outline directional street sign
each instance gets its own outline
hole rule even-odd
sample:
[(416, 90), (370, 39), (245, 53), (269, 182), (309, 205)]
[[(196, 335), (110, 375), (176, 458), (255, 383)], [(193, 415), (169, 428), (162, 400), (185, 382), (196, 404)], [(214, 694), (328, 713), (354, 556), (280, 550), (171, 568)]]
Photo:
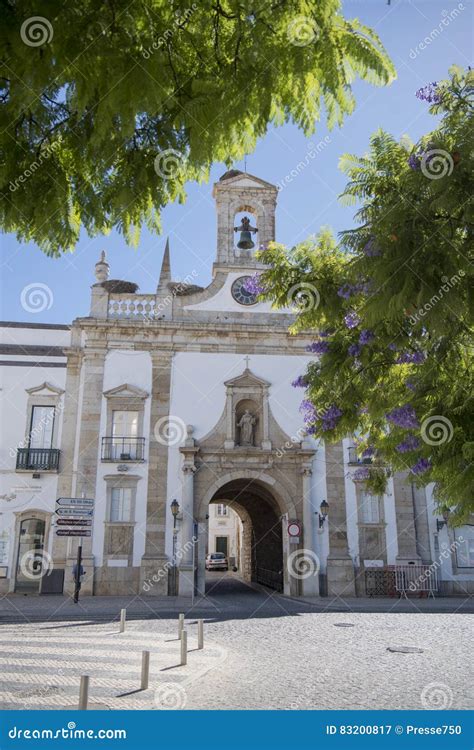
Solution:
[(75, 507), (68, 508), (64, 507), (60, 507), (55, 511), (58, 516), (78, 517), (87, 518), (92, 518), (94, 511), (88, 508), (83, 510), (79, 508)]
[(80, 506), (84, 507), (93, 508), (94, 504), (94, 499), (88, 498), (58, 498), (56, 502), (60, 506), (73, 506), (75, 507)]
[(72, 529), (65, 528), (63, 529), (56, 529), (56, 536), (64, 536), (85, 537), (90, 537), (92, 533), (90, 529), (86, 530)]
[(56, 524), (62, 526), (66, 525), (67, 526), (73, 526), (88, 527), (92, 526), (92, 519), (85, 519), (69, 518), (71, 519), (63, 518), (58, 518)]

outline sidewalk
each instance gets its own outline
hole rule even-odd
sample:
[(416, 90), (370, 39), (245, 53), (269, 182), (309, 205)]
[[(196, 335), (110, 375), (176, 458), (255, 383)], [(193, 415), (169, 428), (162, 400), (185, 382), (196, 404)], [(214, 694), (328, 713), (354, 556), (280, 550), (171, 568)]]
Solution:
[[(126, 609), (128, 620), (176, 618), (180, 612), (192, 617), (209, 617), (226, 612), (228, 618), (246, 616), (247, 602), (237, 596), (223, 597), (219, 595), (195, 598), (194, 605), (189, 597), (141, 597), (137, 595), (104, 597), (94, 596), (82, 597), (76, 605), (70, 596), (54, 595), (32, 595), (10, 594), (0, 599), (0, 623), (43, 621), (79, 621), (112, 622), (120, 620), (120, 609)], [(295, 613), (353, 612), (364, 613), (474, 613), (474, 597), (408, 598), (316, 597), (300, 598), (284, 596), (262, 588), (260, 592), (263, 600), (279, 602), (283, 605), (281, 611), (285, 613), (284, 602), (291, 603), (291, 610)], [(250, 611), (256, 607), (252, 604)]]

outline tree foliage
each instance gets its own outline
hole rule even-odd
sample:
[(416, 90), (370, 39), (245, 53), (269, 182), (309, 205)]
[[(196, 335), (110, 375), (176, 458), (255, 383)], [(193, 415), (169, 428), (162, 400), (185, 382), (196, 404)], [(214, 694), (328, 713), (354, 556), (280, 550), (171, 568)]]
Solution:
[(417, 94), (431, 103), (431, 113), (443, 115), (438, 127), (414, 145), (405, 138), (399, 143), (387, 133), (378, 131), (371, 139), (370, 152), (363, 157), (344, 155), (340, 163), (349, 180), (342, 197), (345, 202), (358, 202), (357, 227), (343, 233), (338, 244), (328, 230), (291, 250), (275, 243), (261, 253), (260, 259), (270, 266), (256, 282), (264, 297), (280, 308), (293, 301), (297, 313), (294, 330), (318, 330), (311, 351), (317, 356), (295, 384), (307, 389), (302, 408), (310, 434), (331, 441), (355, 434), (360, 456), (367, 460), (355, 475), (376, 493), (385, 489), (388, 469), (407, 471), (418, 484), (436, 483), (435, 492), (440, 508), (452, 508), (454, 522), (461, 522), (474, 507), (473, 312), (472, 178), (473, 166), (472, 125), (474, 74), (454, 67), (449, 80), (429, 85)]
[(4, 231), (15, 232), (19, 240), (36, 242), (46, 253), (56, 255), (75, 246), (82, 224), (90, 235), (118, 228), (130, 242), (136, 242), (142, 223), (159, 232), (159, 209), (177, 198), (183, 201), (185, 181), (205, 179), (212, 161), (232, 162), (252, 150), (270, 123), (279, 124), (292, 120), (309, 135), (325, 108), (330, 126), (341, 122), (355, 107), (350, 85), (357, 76), (379, 86), (388, 83), (396, 74), (376, 34), (356, 20), (345, 20), (340, 11), (340, 0), (273, 0), (255, 4), (249, 0), (192, 0), (86, 1), (79, 3), (42, 2), (40, 18), (37, 4), (26, 0), (15, 3), (3, 1), (0, 37), (3, 60), (1, 78), (2, 125), (0, 141), (1, 225)]

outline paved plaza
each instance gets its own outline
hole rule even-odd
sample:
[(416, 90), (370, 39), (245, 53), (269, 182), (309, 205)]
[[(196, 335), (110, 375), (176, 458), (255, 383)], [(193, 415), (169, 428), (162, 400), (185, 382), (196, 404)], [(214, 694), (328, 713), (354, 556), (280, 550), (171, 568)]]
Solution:
[[(73, 620), (68, 613), (75, 605), (60, 597), (8, 597), (0, 602), (0, 658), (3, 685), (0, 700), (2, 708), (29, 709), (76, 708), (80, 674), (90, 675), (90, 707), (116, 709), (283, 709), (380, 709), (473, 708), (468, 656), (473, 627), (469, 601), (449, 599), (400, 602), (393, 600), (319, 600), (316, 605), (248, 587), (233, 576), (212, 575), (206, 600), (198, 600), (192, 610), (180, 600), (163, 603), (129, 597), (83, 599)], [(187, 611), (188, 665), (179, 667), (179, 642), (177, 638), (177, 612)], [(149, 690), (140, 691), (141, 650), (151, 651)], [(205, 649), (197, 650), (197, 616), (205, 619)], [(119, 633), (118, 621), (120, 606), (127, 606), (128, 619), (125, 633)]]

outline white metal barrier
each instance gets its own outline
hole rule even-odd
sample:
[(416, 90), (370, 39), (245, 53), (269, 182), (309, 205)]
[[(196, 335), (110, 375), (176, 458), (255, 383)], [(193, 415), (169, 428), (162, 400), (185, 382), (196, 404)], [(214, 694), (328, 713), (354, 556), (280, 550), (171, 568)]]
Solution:
[(405, 565), (403, 566), (394, 566), (395, 574), (395, 586), (398, 593), (406, 598), (409, 593), (415, 594), (417, 593), (428, 592), (428, 595), (434, 597), (436, 592), (438, 592), (439, 585), (437, 571), (435, 565)]

